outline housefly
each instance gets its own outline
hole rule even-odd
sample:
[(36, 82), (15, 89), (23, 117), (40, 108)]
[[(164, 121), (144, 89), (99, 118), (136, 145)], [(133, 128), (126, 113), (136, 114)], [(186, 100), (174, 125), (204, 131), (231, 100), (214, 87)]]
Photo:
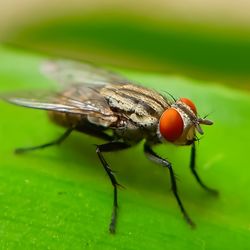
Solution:
[(71, 61), (55, 60), (44, 63), (43, 72), (62, 85), (62, 91), (54, 92), (49, 91), (36, 94), (32, 92), (30, 93), (8, 94), (4, 96), (4, 99), (11, 103), (26, 107), (38, 109), (47, 110), (52, 121), (66, 128), (65, 133), (59, 138), (51, 142), (38, 146), (26, 148), (20, 148), (15, 151), (21, 153), (60, 144), (70, 135), (72, 131), (79, 131), (102, 139), (106, 142), (96, 146), (96, 152), (99, 159), (113, 186), (113, 208), (109, 230), (111, 233), (115, 233), (118, 207), (117, 189), (120, 184), (118, 183), (114, 173), (105, 159), (102, 153), (118, 151), (126, 149), (144, 140), (144, 152), (147, 157), (154, 162), (168, 169), (170, 176), (172, 191), (175, 197), (181, 212), (189, 225), (194, 226), (193, 222), (186, 211), (180, 198), (178, 193), (176, 180), (172, 164), (166, 159), (159, 156), (153, 149), (155, 145), (167, 142), (179, 145), (191, 145), (191, 154), (190, 167), (193, 174), (200, 186), (211, 193), (216, 194), (216, 190), (212, 189), (205, 185), (197, 173), (195, 166), (195, 158), (196, 154), (195, 145), (197, 138), (196, 133), (203, 134), (202, 125), (212, 125), (212, 121), (202, 118), (197, 115), (197, 110), (195, 104), (189, 99), (185, 98), (181, 98), (177, 100), (174, 97), (168, 98), (154, 90), (134, 84), (125, 78), (119, 75), (109, 71), (89, 64)]

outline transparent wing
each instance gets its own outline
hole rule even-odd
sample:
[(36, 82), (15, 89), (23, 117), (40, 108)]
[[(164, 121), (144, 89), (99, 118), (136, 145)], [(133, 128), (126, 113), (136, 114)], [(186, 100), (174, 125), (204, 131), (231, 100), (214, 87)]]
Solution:
[(86, 85), (73, 85), (69, 87), (69, 88), (62, 92), (58, 93), (50, 91), (28, 92), (6, 94), (1, 98), (11, 103), (22, 106), (38, 109), (49, 110), (68, 113), (75, 114), (99, 114), (103, 116), (109, 116), (113, 114), (108, 105), (105, 99), (99, 94), (98, 90)]
[(83, 83), (92, 84), (98, 84), (96, 85), (104, 84), (113, 83), (111, 84), (118, 83), (116, 84), (129, 82), (129, 80), (113, 72), (96, 66), (91, 64), (79, 62), (68, 60), (52, 60), (45, 62), (42, 66), (42, 72), (46, 75), (64, 85), (69, 84), (85, 84)]

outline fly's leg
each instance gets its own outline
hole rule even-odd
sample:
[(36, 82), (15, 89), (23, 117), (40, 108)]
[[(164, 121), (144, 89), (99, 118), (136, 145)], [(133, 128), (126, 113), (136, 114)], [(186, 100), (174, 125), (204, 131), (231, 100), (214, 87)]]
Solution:
[(105, 170), (109, 177), (114, 189), (114, 193), (113, 208), (110, 225), (109, 224), (109, 229), (110, 233), (115, 233), (117, 217), (118, 202), (117, 199), (117, 187), (120, 186), (121, 186), (117, 181), (115, 177), (114, 173), (104, 158), (102, 153), (105, 152), (112, 152), (128, 148), (131, 146), (122, 142), (110, 142), (105, 144), (99, 145), (96, 146), (96, 152)]
[(57, 139), (51, 142), (44, 144), (32, 147), (22, 148), (17, 148), (15, 151), (15, 153), (19, 154), (24, 153), (30, 151), (39, 150), (37, 149), (42, 149), (52, 146), (61, 144), (71, 133), (74, 129), (72, 126), (71, 128), (67, 129), (63, 135), (62, 135)]
[(191, 153), (190, 168), (195, 178), (202, 188), (214, 195), (218, 195), (218, 191), (214, 189), (210, 188), (204, 184), (202, 180), (200, 178), (197, 172), (196, 171), (195, 165), (196, 155), (196, 150), (195, 143), (192, 144)]
[(147, 143), (145, 143), (144, 146), (144, 151), (147, 157), (154, 162), (168, 168), (170, 175), (171, 185), (172, 191), (176, 199), (180, 209), (187, 223), (193, 227), (195, 226), (194, 222), (191, 219), (187, 213), (182, 203), (178, 194), (176, 181), (173, 169), (171, 163), (165, 159), (162, 158), (157, 155)]
[(63, 134), (57, 139), (51, 142), (36, 146), (32, 147), (22, 148), (17, 148), (15, 151), (15, 153), (19, 154), (29, 152), (27, 151), (32, 151), (40, 149), (43, 149), (52, 146), (61, 144), (71, 133), (74, 130), (76, 130), (83, 133), (105, 140), (110, 141), (114, 139), (114, 137), (105, 133), (105, 132), (93, 126), (92, 127), (88, 125), (89, 126), (80, 126), (76, 125), (67, 129), (64, 134)]

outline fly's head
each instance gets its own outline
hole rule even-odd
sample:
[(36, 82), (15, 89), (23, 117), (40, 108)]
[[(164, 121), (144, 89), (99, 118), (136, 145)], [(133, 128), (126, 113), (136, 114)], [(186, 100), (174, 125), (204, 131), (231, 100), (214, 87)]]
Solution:
[(181, 98), (175, 102), (166, 110), (162, 113), (159, 123), (159, 133), (160, 137), (164, 139), (177, 145), (189, 145), (193, 143), (196, 139), (196, 130), (199, 134), (203, 134), (203, 131), (200, 125), (202, 124), (207, 125), (212, 125), (213, 123), (212, 121), (205, 119), (197, 117), (197, 110), (195, 104), (190, 100), (186, 98)]

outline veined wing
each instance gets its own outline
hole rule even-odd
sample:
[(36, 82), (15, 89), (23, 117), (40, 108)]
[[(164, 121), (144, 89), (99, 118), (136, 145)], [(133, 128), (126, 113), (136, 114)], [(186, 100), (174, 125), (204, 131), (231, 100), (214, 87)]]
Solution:
[(56, 93), (49, 91), (25, 92), (7, 94), (1, 97), (7, 101), (14, 104), (31, 108), (47, 110), (69, 113), (74, 114), (81, 114), (85, 115), (94, 114), (105, 117), (114, 115), (106, 101), (104, 97), (99, 94), (98, 90), (86, 85), (73, 85), (64, 91)]
[(119, 75), (113, 72), (96, 66), (91, 64), (79, 62), (68, 60), (52, 60), (45, 62), (42, 66), (42, 72), (46, 75), (60, 83), (65, 85), (72, 84), (83, 84), (85, 83), (90, 84), (105, 85), (109, 83), (123, 83), (130, 82), (126, 78)]

